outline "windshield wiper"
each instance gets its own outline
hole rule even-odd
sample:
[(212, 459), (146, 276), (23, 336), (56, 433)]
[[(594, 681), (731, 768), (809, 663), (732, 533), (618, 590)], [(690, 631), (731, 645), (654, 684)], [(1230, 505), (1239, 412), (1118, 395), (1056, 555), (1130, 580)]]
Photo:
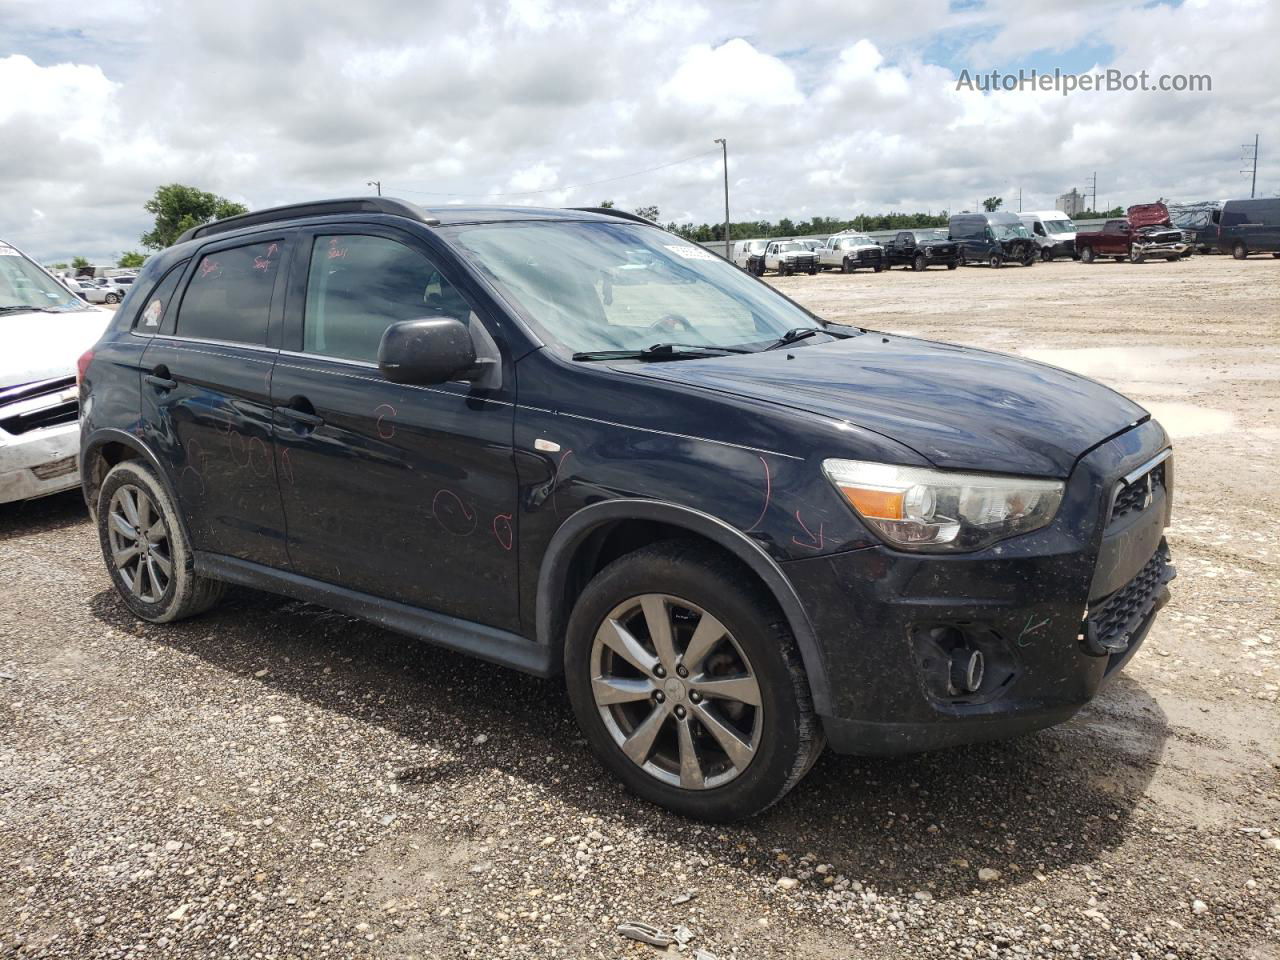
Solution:
[(789, 330), (776, 340), (762, 349), (766, 351), (785, 347), (814, 335), (821, 333), (836, 339), (847, 339), (864, 332), (861, 328), (851, 328), (850, 332), (836, 331), (829, 325), (825, 327), (799, 327)]
[(574, 361), (597, 361), (627, 359), (636, 359), (649, 361), (706, 357), (753, 352), (745, 348), (713, 345), (670, 343), (658, 343), (639, 350), (610, 350), (577, 352), (572, 355)]

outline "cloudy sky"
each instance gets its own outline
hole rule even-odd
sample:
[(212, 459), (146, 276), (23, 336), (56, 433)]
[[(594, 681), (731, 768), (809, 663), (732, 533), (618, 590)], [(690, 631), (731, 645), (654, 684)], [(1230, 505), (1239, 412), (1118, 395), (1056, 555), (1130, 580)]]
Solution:
[[(664, 221), (713, 221), (723, 217), (719, 137), (728, 137), (733, 219), (964, 209), (993, 193), (1027, 209), (1052, 208), (1056, 196), (1098, 174), (1099, 205), (1247, 195), (1240, 145), (1262, 134), (1259, 194), (1280, 194), (1280, 4), (1264, 0), (1029, 2), (1025, 0), (805, 0), (795, 3), (701, 0), (358, 0), (79, 0), (0, 0), (0, 236), (47, 262), (80, 254), (99, 262), (133, 247), (150, 224), (142, 205), (160, 183), (187, 182), (257, 207), (304, 199), (370, 193), (367, 181), (380, 178), (385, 193), (428, 205), (496, 199), (554, 205), (658, 205)], [(957, 91), (960, 72), (1056, 68), (1070, 73), (1110, 68), (1152, 74), (1210, 73), (1212, 93)]]

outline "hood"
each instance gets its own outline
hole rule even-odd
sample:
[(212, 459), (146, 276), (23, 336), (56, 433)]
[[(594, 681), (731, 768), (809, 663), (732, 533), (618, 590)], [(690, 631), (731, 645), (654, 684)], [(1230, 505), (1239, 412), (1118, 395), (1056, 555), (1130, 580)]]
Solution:
[(1038, 362), (960, 346), (870, 333), (847, 340), (755, 354), (616, 367), (620, 371), (708, 389), (792, 408), (851, 423), (905, 444), (939, 467), (1037, 476), (1066, 477), (1081, 454), (1148, 415), (1140, 406), (1095, 381)]
[(0, 388), (75, 374), (77, 359), (100, 339), (112, 316), (111, 311), (95, 309), (60, 314), (36, 312), (28, 313), (0, 314), (0, 337), (5, 347), (0, 354)]
[(1127, 210), (1127, 218), (1134, 229), (1151, 226), (1163, 226), (1167, 227), (1171, 225), (1169, 212), (1165, 204), (1157, 202), (1132, 206)]

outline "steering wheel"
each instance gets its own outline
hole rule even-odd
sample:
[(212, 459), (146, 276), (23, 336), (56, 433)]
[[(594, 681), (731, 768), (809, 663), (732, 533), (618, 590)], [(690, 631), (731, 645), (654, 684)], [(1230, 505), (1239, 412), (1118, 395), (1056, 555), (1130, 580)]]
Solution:
[(685, 316), (675, 313), (671, 313), (660, 318), (649, 325), (646, 332), (652, 333), (657, 332), (668, 334), (683, 331), (687, 333), (692, 333), (696, 332), (695, 328)]

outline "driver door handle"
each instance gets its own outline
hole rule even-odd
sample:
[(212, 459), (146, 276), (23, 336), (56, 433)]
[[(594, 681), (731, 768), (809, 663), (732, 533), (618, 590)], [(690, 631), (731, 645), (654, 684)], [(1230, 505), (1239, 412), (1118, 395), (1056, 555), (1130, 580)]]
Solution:
[(177, 381), (170, 378), (168, 367), (162, 364), (154, 368), (152, 372), (144, 376), (144, 381), (161, 392), (166, 392), (177, 388)]

